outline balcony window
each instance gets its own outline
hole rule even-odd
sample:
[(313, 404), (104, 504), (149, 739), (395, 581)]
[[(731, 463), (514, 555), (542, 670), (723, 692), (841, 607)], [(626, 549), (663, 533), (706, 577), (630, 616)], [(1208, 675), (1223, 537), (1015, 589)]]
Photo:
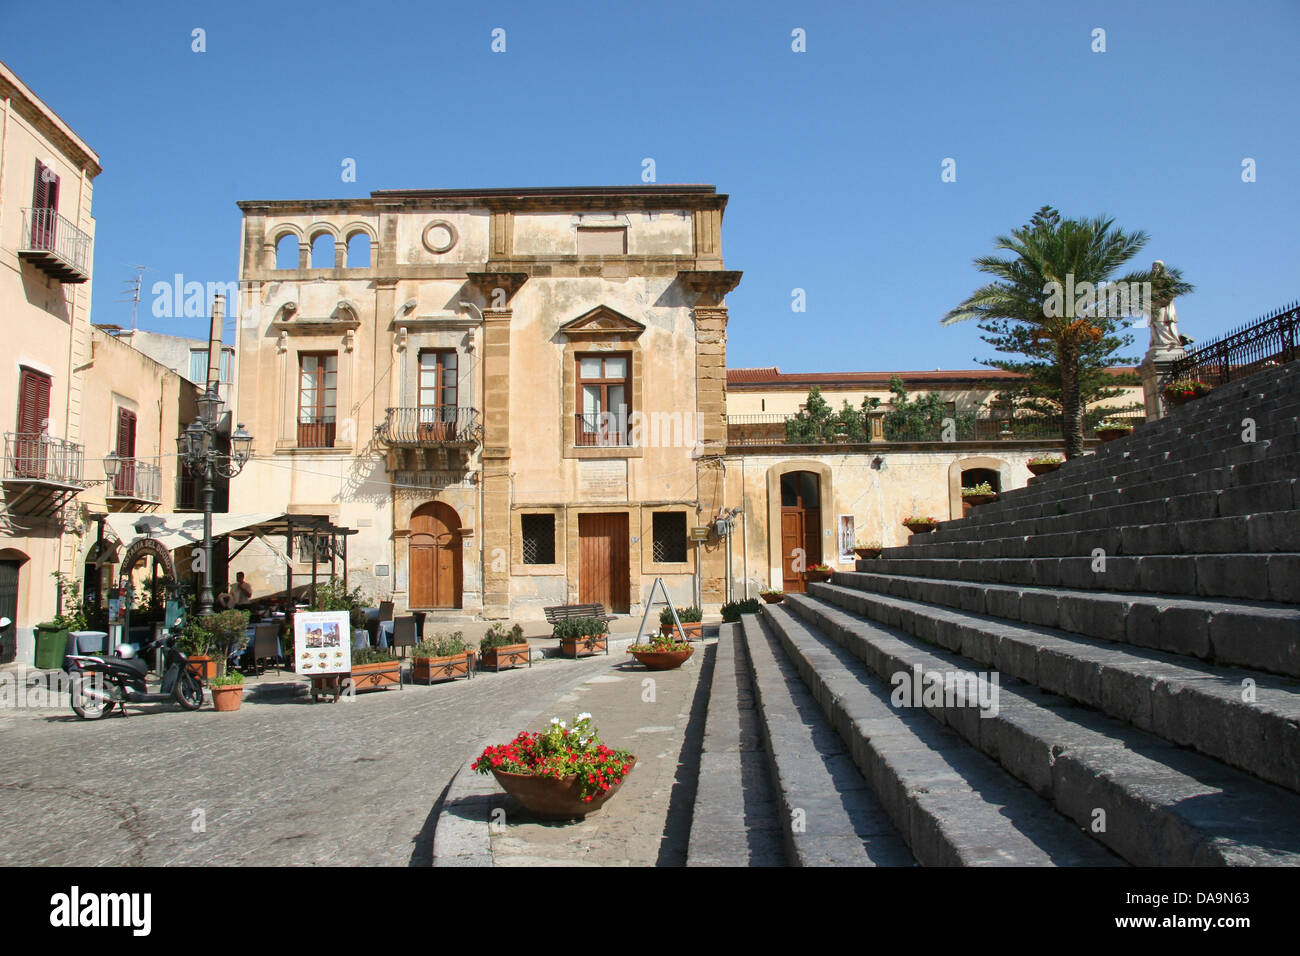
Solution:
[(458, 356), (454, 350), (423, 350), (419, 355), (418, 405), (419, 409), (418, 438), (422, 441), (448, 441), (456, 434), (457, 422), (458, 379)]
[(578, 356), (578, 401), (580, 410), (577, 414), (576, 443), (581, 446), (626, 446), (628, 442), (630, 359), (628, 354)]
[(136, 482), (136, 465), (135, 456), (137, 415), (126, 409), (118, 409), (118, 416), (116, 446), (115, 451), (121, 461), (118, 474), (114, 482), (114, 491), (119, 496), (133, 496)]
[(299, 448), (329, 448), (334, 446), (337, 396), (337, 353), (301, 353), (300, 358), (300, 377), (298, 410), (297, 443)]

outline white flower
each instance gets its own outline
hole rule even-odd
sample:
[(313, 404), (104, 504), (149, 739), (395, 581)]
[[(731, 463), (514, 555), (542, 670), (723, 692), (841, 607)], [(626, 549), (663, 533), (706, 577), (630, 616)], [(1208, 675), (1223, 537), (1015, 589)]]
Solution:
[(567, 723), (563, 721), (560, 721), (558, 725), (561, 729), (567, 729)]
[(550, 721), (551, 725), (556, 725), (563, 726), (563, 725), (559, 718), (552, 717)]
[(592, 719), (592, 715), (589, 713), (584, 712), (584, 713), (578, 715), (576, 719), (578, 721), (588, 720)]

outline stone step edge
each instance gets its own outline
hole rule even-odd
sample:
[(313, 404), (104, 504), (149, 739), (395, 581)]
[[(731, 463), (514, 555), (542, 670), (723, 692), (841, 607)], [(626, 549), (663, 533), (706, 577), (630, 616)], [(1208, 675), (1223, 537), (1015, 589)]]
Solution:
[[(922, 703), (923, 710), (989, 757), (1108, 848), (1135, 865), (1230, 865), (1236, 863), (1297, 865), (1300, 849), (1279, 855), (1266, 849), (1279, 826), (1284, 830), (1300, 815), (1300, 796), (1242, 776), (1207, 758), (1154, 739), (1083, 707), (1047, 704), (1052, 695), (1014, 681), (999, 687), (998, 711), (987, 718), (965, 698), (965, 688), (955, 684), (952, 702)], [(911, 674), (919, 663), (922, 673), (963, 671), (961, 656), (927, 649), (870, 622), (862, 622), (806, 600), (795, 603), (797, 617), (814, 617), (818, 631), (858, 660), (880, 680)], [(1241, 806), (1251, 810), (1211, 830), (1186, 810), (1215, 789), (1231, 798), (1242, 793)], [(874, 633), (871, 638), (854, 632), (848, 625), (865, 623)], [(1094, 829), (1098, 809), (1105, 812), (1105, 827)], [(1271, 820), (1258, 821), (1260, 809), (1266, 807)], [(1151, 757), (1158, 753), (1177, 767)], [(1125, 782), (1116, 771), (1121, 769), (1130, 776)], [(1099, 807), (1098, 798), (1110, 801)]]
[[(1136, 727), (1178, 746), (1188, 747), (1275, 785), (1300, 793), (1300, 722), (1295, 691), (1275, 686), (1273, 677), (1237, 669), (1215, 674), (1207, 664), (1197, 667), (1159, 650), (1136, 653), (1120, 645), (1037, 626), (1018, 625), (995, 618), (864, 591), (822, 585), (812, 597), (824, 596), (837, 608), (901, 632)], [(1240, 698), (1246, 679), (1254, 680), (1255, 702), (1247, 703)], [(1233, 692), (1227, 693), (1225, 678), (1232, 682)], [(917, 626), (918, 614), (927, 626)]]
[[(746, 628), (770, 628), (822, 710), (848, 746), (853, 759), (918, 862), (925, 866), (981, 865), (1054, 866), (1053, 854), (1067, 856), (1086, 865), (1120, 865), (1119, 861), (1059, 815), (1009, 773), (925, 715), (902, 715), (888, 706), (888, 690), (862, 684), (850, 674), (859, 695), (848, 700), (835, 692), (825, 675), (800, 654), (789, 632), (775, 624), (782, 613), (794, 623), (793, 617), (770, 604), (745, 623)], [(1013, 806), (1022, 814), (1017, 821), (1028, 826), (1036, 816), (1041, 827), (1049, 828), (1053, 846), (1046, 849), (1012, 824), (1004, 809)], [(931, 757), (945, 765), (938, 773), (917, 763), (917, 755)], [(890, 740), (898, 746), (882, 746), (882, 740)], [(981, 778), (972, 782), (972, 771)]]

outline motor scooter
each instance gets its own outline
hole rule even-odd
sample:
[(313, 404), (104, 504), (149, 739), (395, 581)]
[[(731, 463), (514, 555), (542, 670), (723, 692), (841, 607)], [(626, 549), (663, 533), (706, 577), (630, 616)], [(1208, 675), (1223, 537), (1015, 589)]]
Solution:
[(137, 656), (133, 645), (121, 645), (114, 655), (69, 655), (72, 708), (79, 717), (89, 720), (100, 719), (117, 706), (124, 717), (127, 703), (157, 703), (173, 701), (186, 710), (197, 710), (202, 706), (204, 694), (201, 680), (188, 668), (188, 657), (176, 647), (176, 636), (165, 634), (147, 646), (157, 652), (157, 665), (161, 678), (160, 691), (149, 692), (146, 680), (148, 667), (145, 661)]

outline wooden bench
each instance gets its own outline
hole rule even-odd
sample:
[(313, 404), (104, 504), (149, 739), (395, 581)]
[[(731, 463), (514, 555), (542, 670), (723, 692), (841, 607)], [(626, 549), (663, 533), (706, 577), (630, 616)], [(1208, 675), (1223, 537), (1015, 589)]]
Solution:
[(545, 607), (544, 611), (547, 622), (553, 625), (566, 621), (577, 619), (587, 619), (592, 618), (603, 621), (609, 621), (613, 618), (605, 612), (604, 605), (599, 603), (582, 604)]

